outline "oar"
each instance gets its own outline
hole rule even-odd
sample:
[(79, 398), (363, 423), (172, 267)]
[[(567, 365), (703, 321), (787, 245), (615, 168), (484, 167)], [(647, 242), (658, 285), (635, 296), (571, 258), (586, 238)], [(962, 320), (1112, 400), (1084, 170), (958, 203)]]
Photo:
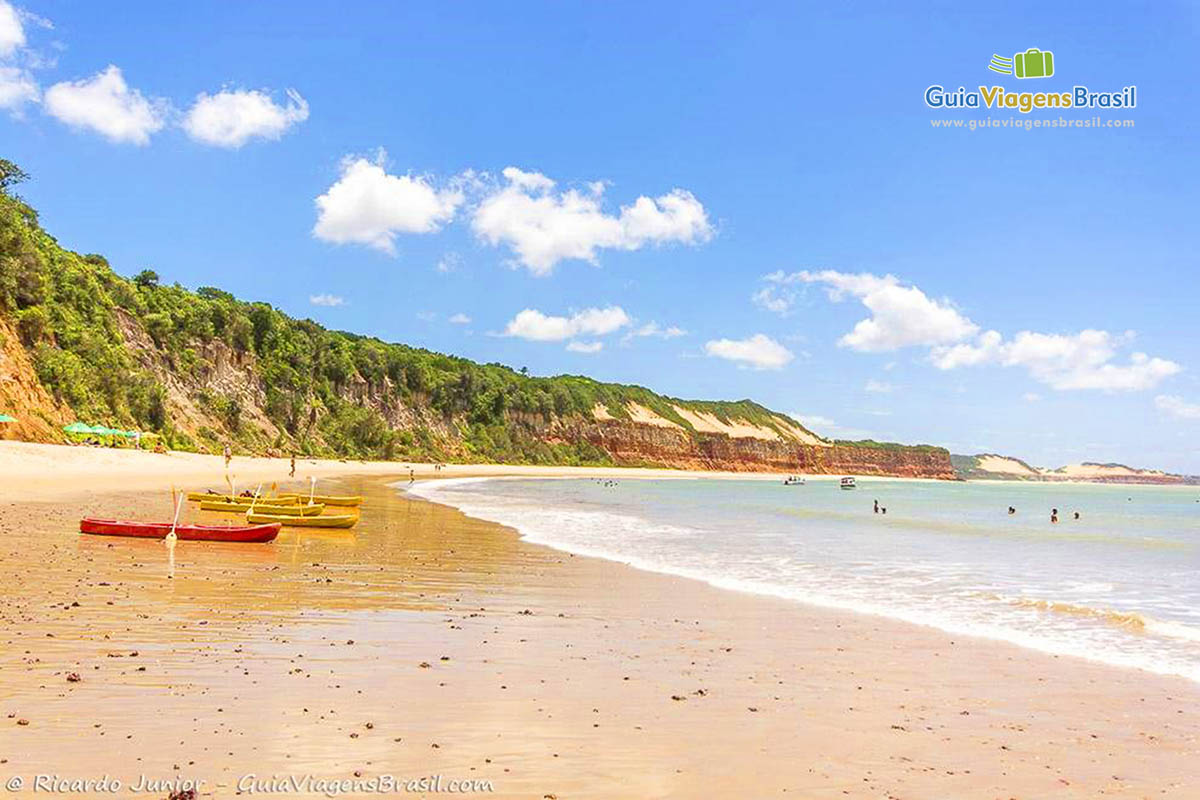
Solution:
[(179, 515), (182, 505), (182, 496), (176, 500), (174, 487), (172, 490), (172, 496), (175, 507), (175, 512), (171, 528), (164, 541), (169, 545), (173, 545), (177, 539), (176, 530)]

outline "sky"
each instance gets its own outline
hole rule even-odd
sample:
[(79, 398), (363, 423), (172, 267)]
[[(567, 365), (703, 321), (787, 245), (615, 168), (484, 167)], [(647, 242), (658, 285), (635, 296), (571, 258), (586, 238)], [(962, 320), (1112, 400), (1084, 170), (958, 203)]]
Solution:
[[(123, 3), (119, 10), (58, 0), (0, 0), (0, 152), (33, 176), (20, 190), (62, 245), (105, 255), (122, 275), (154, 268), (166, 282), (220, 287), (329, 326), (543, 374), (584, 374), (691, 399), (753, 399), (829, 436), (940, 444), (960, 453), (1001, 452), (1050, 468), (1087, 459), (1200, 473), (1200, 376), (1197, 38), (1200, 12), (1195, 4), (1092, 4), (1087, 11), (1045, 2), (964, 9), (963, 4), (504, 3), (498, 4)], [(928, 87), (1037, 93), (1137, 91), (1135, 108), (930, 108)], [(1034, 59), (1028, 49), (1053, 52), (1054, 76), (1027, 79), (988, 70), (992, 57)], [(1023, 127), (1031, 121), (1100, 121), (1091, 127)], [(996, 127), (953, 127), (990, 118)]]

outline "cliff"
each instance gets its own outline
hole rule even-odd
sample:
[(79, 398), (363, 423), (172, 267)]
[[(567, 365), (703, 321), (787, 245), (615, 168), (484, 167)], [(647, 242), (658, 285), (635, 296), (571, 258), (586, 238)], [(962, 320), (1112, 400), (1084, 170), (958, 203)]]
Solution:
[(946, 449), (925, 446), (879, 445), (874, 443), (826, 442), (809, 442), (783, 437), (773, 439), (680, 429), (645, 423), (632, 423), (615, 420), (600, 420), (571, 425), (560, 435), (567, 439), (581, 439), (610, 454), (617, 463), (631, 465), (659, 465), (688, 469), (820, 474), (879, 475), (948, 479), (956, 478)]
[(162, 285), (154, 272), (145, 271), (130, 280), (115, 273), (102, 256), (77, 254), (61, 247), (41, 226), (34, 209), (0, 190), (0, 409), (18, 420), (0, 427), (0, 437), (63, 442), (62, 426), (73, 420), (158, 434), (171, 448), (218, 452), (227, 442), (241, 452), (393, 459), (563, 464), (636, 464), (698, 469), (954, 477), (948, 452), (941, 448), (827, 441), (798, 422), (750, 401), (697, 401), (666, 397), (643, 387), (603, 383), (579, 376), (535, 377), (499, 364), (486, 364), (328, 329), (311, 321), (294, 319), (265, 303), (247, 303), (217, 288)]

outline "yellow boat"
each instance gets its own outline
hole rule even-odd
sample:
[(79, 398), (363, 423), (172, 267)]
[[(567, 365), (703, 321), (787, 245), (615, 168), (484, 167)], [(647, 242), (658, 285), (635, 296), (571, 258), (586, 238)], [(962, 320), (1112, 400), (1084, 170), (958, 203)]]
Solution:
[[(350, 507), (356, 507), (362, 504), (364, 498), (361, 496), (342, 496), (312, 495), (311, 501), (329, 506)], [(279, 496), (284, 497), (295, 498), (296, 501), (306, 503), (310, 501), (310, 495), (301, 493), (284, 493)]]
[(234, 513), (244, 513), (252, 509), (257, 512), (290, 516), (317, 516), (324, 510), (325, 506), (321, 504), (305, 505), (296, 504), (288, 505), (277, 505), (272, 503), (260, 502), (256, 504), (237, 502), (213, 501), (201, 501), (199, 510)]
[[(253, 496), (219, 494), (204, 492), (190, 492), (186, 494), (188, 501), (199, 502), (209, 501), (242, 503), (247, 505), (256, 500)], [(301, 502), (297, 496), (291, 495), (263, 496), (257, 499), (257, 503), (268, 503), (274, 505), (294, 505)]]
[(289, 516), (277, 514), (268, 514), (251, 511), (246, 514), (247, 521), (252, 524), (278, 523), (285, 526), (323, 528), (351, 528), (356, 524), (359, 518), (357, 514), (349, 514), (310, 516)]

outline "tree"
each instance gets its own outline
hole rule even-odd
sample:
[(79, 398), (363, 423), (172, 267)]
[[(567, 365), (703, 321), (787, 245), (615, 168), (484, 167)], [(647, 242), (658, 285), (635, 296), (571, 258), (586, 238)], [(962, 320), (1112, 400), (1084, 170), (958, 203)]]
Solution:
[(26, 181), (30, 176), (14, 163), (5, 159), (0, 159), (0, 192), (6, 193), (10, 187)]
[(148, 288), (157, 287), (160, 279), (158, 274), (155, 271), (147, 269), (140, 272), (133, 279), (136, 285), (143, 288)]

